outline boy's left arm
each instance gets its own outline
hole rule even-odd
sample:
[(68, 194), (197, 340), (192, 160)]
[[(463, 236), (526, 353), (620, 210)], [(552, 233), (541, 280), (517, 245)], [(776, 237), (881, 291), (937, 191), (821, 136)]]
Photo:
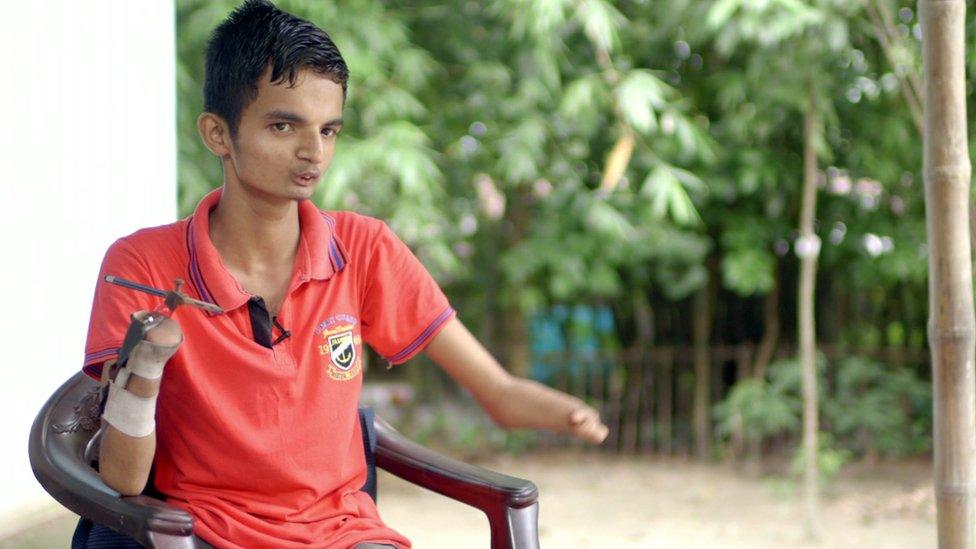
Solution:
[(608, 428), (602, 422), (597, 411), (579, 399), (536, 382), (512, 376), (496, 361), (455, 316), (432, 340), (426, 350), (427, 354), (456, 381), (468, 390), (485, 409), (496, 423), (507, 429), (547, 429), (568, 433), (588, 442), (596, 444), (602, 442), (608, 434)]

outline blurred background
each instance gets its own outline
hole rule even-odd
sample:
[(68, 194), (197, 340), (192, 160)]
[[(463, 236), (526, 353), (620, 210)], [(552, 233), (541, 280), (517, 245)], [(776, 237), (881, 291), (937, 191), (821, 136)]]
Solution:
[[(932, 395), (926, 329), (928, 314), (927, 260), (921, 160), (920, 32), (914, 1), (742, 0), (691, 1), (509, 0), (443, 2), (358, 0), (348, 2), (280, 0), (278, 5), (327, 29), (351, 67), (346, 122), (334, 162), (314, 198), (321, 208), (351, 210), (386, 219), (440, 282), (463, 320), (509, 370), (578, 395), (600, 409), (612, 432), (603, 447), (587, 450), (559, 436), (497, 430), (462, 391), (422, 358), (391, 371), (373, 354), (363, 397), (414, 439), (461, 457), (537, 481), (542, 492), (542, 542), (564, 546), (774, 546), (807, 544), (800, 522), (801, 410), (798, 310), (812, 306), (816, 322), (821, 510), (828, 546), (935, 546), (931, 475)], [(106, 160), (75, 175), (50, 159), (78, 195), (78, 181), (123, 180), (136, 205), (164, 204), (86, 238), (95, 223), (71, 204), (120, 200), (118, 186), (66, 202), (79, 219), (50, 238), (90, 241), (70, 278), (77, 295), (65, 360), (43, 385), (35, 365), (21, 383), (46, 396), (80, 364), (92, 283), (109, 237), (190, 214), (200, 197), (223, 181), (218, 164), (197, 138), (195, 120), (202, 108), (203, 51), (210, 33), (238, 1), (152, 2), (153, 14), (118, 2), (32, 13), (31, 29), (65, 19), (56, 35), (100, 32), (87, 56), (47, 44), (46, 56), (78, 55), (74, 67), (104, 66), (105, 76), (88, 69), (56, 92), (59, 102), (97, 88), (98, 116), (117, 117), (113, 141), (90, 139), (101, 119), (81, 128), (52, 120), (39, 134), (63, 154), (83, 147)], [(422, 546), (450, 545), (479, 527), (470, 544), (482, 545), (488, 530), (478, 516), (425, 525), (417, 509), (443, 509), (412, 488), (392, 484), (383, 517)], [(19, 486), (36, 485), (26, 468), (26, 429), (40, 402), (21, 402), (12, 445)], [(799, 239), (803, 183), (816, 186), (815, 239)], [(37, 218), (35, 186), (16, 183), (9, 206)], [(814, 294), (798, 292), (801, 258), (819, 249)], [(129, 177), (122, 174), (131, 148), (151, 155)], [(6, 545), (27, 546), (31, 533), (10, 525)], [(38, 57), (15, 75), (42, 73), (48, 66)], [(116, 57), (142, 43), (154, 56)], [(46, 81), (35, 78), (9, 85), (32, 90)], [(20, 363), (38, 362), (35, 348)], [(11, 323), (7, 337), (25, 329)], [(970, 64), (976, 50), (969, 32)], [(459, 511), (447, 503), (441, 516)]]

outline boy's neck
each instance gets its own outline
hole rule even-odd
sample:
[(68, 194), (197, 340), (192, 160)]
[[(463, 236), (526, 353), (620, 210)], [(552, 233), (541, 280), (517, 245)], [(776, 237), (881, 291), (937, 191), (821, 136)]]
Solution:
[(297, 201), (269, 201), (251, 196), (245, 196), (246, 191), (225, 185), (218, 205), (209, 215), (209, 236), (227, 267), (245, 272), (262, 271), (273, 267), (293, 264), (300, 237), (300, 226)]

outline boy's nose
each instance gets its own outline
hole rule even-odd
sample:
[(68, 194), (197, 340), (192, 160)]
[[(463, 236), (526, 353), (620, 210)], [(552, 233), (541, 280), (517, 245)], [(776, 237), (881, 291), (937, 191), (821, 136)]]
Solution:
[(324, 152), (324, 145), (321, 138), (317, 133), (310, 138), (306, 138), (301, 144), (297, 152), (297, 156), (301, 159), (316, 164), (323, 162)]

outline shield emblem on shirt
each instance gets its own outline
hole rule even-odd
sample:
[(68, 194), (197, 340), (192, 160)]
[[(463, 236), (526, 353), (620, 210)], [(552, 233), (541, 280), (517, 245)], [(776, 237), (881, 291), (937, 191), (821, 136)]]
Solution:
[(329, 336), (328, 340), (331, 362), (338, 368), (342, 370), (347, 370), (352, 367), (355, 362), (356, 356), (356, 349), (352, 330)]

